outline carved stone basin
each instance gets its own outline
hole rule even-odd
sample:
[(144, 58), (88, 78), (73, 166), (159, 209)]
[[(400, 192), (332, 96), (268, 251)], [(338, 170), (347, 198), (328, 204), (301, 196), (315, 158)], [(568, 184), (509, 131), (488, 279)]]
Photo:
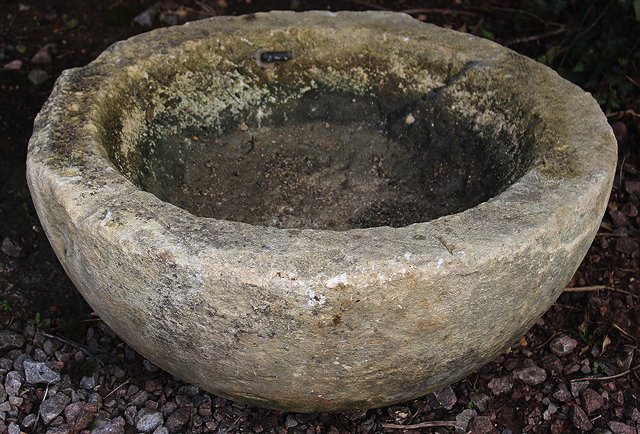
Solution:
[(36, 121), (28, 158), (28, 181), (39, 216), (59, 259), (81, 293), (106, 323), (137, 351), (170, 373), (219, 395), (261, 406), (303, 411), (367, 408), (407, 400), (450, 384), (489, 362), (530, 328), (556, 299), (584, 257), (603, 216), (614, 172), (617, 151), (613, 135), (594, 98), (546, 67), (487, 40), (428, 25), (398, 13), (274, 12), (240, 17), (221, 17), (150, 32), (116, 44), (86, 67), (65, 71)]

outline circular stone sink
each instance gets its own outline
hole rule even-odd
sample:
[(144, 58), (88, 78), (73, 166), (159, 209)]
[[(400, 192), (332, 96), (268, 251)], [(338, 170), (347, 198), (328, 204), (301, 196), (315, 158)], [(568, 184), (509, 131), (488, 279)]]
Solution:
[(165, 370), (216, 394), (257, 405), (299, 411), (362, 409), (407, 400), (453, 383), (491, 360), (529, 329), (557, 298), (588, 250), (605, 209), (617, 159), (614, 136), (593, 98), (546, 67), (487, 40), (424, 24), (405, 15), (382, 12), (274, 12), (237, 17), (220, 17), (147, 33), (116, 44), (86, 67), (64, 72), (36, 121), (28, 158), (28, 180), (39, 217), (64, 268), (92, 307), (128, 344)]

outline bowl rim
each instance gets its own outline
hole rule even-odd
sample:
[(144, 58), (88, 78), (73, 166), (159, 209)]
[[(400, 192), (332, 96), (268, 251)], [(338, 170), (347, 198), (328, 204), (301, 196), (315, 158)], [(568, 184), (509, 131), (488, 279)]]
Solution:
[[(615, 137), (598, 105), (591, 95), (563, 79), (549, 68), (488, 40), (423, 23), (404, 14), (391, 12), (274, 11), (236, 17), (216, 17), (179, 26), (154, 30), (115, 44), (87, 66), (64, 71), (57, 81), (52, 94), (35, 120), (33, 135), (29, 143), (27, 173), (30, 188), (37, 201), (44, 184), (67, 192), (58, 196), (74, 224), (89, 224), (100, 230), (117, 211), (120, 216), (128, 215), (130, 223), (119, 226), (124, 230), (138, 231), (141, 227), (168, 235), (175, 245), (221, 248), (218, 234), (243, 233), (243, 242), (222, 243), (232, 249), (261, 250), (265, 236), (282, 245), (294, 233), (313, 239), (315, 245), (330, 245), (342, 239), (378, 239), (408, 244), (425, 243), (424, 255), (434, 255), (434, 250), (454, 256), (467, 253), (467, 248), (450, 249), (451, 245), (473, 246), (474, 242), (488, 243), (506, 251), (518, 250), (519, 240), (531, 238), (536, 226), (564, 228), (573, 214), (603, 206), (592, 199), (609, 193), (617, 156)], [(400, 34), (418, 32), (441, 43), (456, 42), (456, 54), (498, 64), (506, 59), (517, 59), (517, 67), (524, 66), (527, 71), (521, 90), (540, 110), (548, 127), (540, 136), (548, 133), (556, 142), (556, 148), (569, 151), (545, 155), (546, 163), (575, 166), (577, 173), (571, 176), (557, 176), (546, 173), (540, 165), (535, 165), (497, 196), (466, 210), (429, 221), (396, 228), (383, 226), (343, 231), (305, 228), (295, 229), (277, 228), (197, 216), (139, 189), (114, 168), (98, 141), (94, 116), (89, 109), (99, 100), (104, 83), (114, 79), (109, 73), (133, 66), (148, 56), (172, 56), (188, 41), (212, 37), (217, 28), (240, 28), (245, 23), (283, 28), (310, 25), (344, 27), (380, 24), (387, 32)], [(158, 40), (166, 41), (161, 54), (156, 53)], [(555, 116), (554, 120), (544, 118), (547, 111)], [(379, 251), (368, 249), (367, 254), (376, 255)], [(201, 233), (197, 238), (193, 236), (195, 228)], [(207, 243), (207, 236), (216, 241)]]

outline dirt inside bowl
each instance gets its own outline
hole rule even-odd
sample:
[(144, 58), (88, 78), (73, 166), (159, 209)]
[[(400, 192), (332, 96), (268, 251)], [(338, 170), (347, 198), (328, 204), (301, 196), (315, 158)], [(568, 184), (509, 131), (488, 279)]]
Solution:
[(159, 139), (147, 137), (137, 144), (143, 160), (135, 181), (143, 189), (196, 215), (283, 228), (308, 228), (338, 230), (379, 226), (399, 227), (462, 211), (487, 200), (502, 191), (517, 174), (518, 168), (505, 163), (508, 159), (495, 157), (496, 149), (503, 150), (505, 146), (492, 143), (470, 125), (464, 125), (428, 97), (402, 101), (334, 92), (307, 92), (302, 98), (274, 106), (266, 119), (250, 113), (234, 122), (222, 135), (205, 126), (180, 129)]

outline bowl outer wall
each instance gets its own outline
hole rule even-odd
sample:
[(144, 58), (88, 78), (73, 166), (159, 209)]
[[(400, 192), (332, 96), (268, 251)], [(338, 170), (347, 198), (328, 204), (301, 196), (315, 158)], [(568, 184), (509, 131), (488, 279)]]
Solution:
[[(379, 12), (274, 12), (244, 17), (220, 17), (154, 31), (115, 44), (87, 67), (64, 71), (36, 121), (27, 159), (28, 182), (38, 215), (55, 251), (74, 284), (103, 320), (132, 347), (168, 372), (217, 394), (256, 405), (299, 411), (340, 410), (375, 407), (410, 399), (450, 384), (489, 362), (521, 335), (551, 306), (580, 264), (597, 231), (607, 203), (617, 159), (615, 138), (594, 98), (548, 68), (483, 39), (427, 25), (402, 14)], [(217, 32), (240, 32), (247, 26), (280, 30), (298, 26), (324, 26), (330, 32), (369, 27), (394, 38), (422, 38), (426, 49), (443, 50), (457, 61), (480, 60), (491, 66), (497, 84), (503, 79), (535, 108), (546, 128), (537, 134), (547, 145), (529, 171), (497, 197), (464, 212), (400, 228), (380, 227), (339, 232), (304, 229), (277, 229), (195, 216), (135, 187), (111, 165), (99, 143), (95, 107), (107, 97), (107, 88), (141, 58), (159, 56), (179, 57), (190, 41), (214, 37)]]

